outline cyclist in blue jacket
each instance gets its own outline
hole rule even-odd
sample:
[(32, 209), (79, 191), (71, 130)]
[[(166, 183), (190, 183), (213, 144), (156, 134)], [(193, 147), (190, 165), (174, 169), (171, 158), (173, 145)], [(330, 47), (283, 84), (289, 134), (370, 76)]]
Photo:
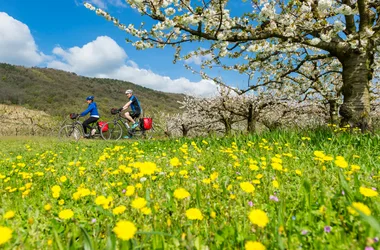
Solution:
[[(91, 129), (91, 126), (90, 128), (89, 124), (94, 123), (98, 121), (100, 116), (97, 108), (96, 102), (94, 102), (94, 96), (89, 96), (86, 99), (87, 104), (88, 102), (88, 108), (79, 115), (82, 117), (83, 117), (90, 113), (90, 117), (86, 120), (83, 123), (84, 136), (88, 138), (89, 136), (89, 134), (87, 134), (87, 130), (88, 128)], [(96, 131), (96, 129), (92, 129), (91, 134), (92, 135), (94, 135)]]

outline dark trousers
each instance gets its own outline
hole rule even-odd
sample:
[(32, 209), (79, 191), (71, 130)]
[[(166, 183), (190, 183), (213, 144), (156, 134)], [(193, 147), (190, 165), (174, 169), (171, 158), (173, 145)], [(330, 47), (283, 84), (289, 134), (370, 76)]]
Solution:
[(91, 129), (91, 126), (90, 128), (89, 124), (94, 123), (100, 119), (96, 117), (89, 117), (88, 119), (84, 121), (82, 125), (83, 125), (83, 129), (85, 134), (87, 134), (87, 128)]

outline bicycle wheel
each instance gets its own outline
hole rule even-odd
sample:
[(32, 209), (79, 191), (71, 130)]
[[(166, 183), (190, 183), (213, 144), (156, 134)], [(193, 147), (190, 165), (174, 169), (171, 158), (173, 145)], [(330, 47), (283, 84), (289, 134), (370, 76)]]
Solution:
[(123, 131), (122, 127), (119, 123), (111, 122), (106, 124), (102, 126), (107, 127), (108, 125), (108, 130), (103, 132), (101, 128), (101, 137), (105, 140), (118, 140), (121, 138)]
[(77, 141), (79, 140), (82, 135), (81, 136), (81, 132), (76, 126), (70, 125), (64, 125), (59, 131), (59, 138), (62, 139), (71, 139)]
[(143, 138), (146, 139), (153, 139), (153, 135), (155, 132), (154, 126), (152, 126), (152, 128), (148, 130), (144, 130), (143, 134)]

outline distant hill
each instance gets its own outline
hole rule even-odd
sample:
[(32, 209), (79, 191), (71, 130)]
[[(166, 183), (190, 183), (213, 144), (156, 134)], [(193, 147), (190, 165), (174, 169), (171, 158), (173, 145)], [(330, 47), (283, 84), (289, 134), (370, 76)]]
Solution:
[(113, 107), (118, 108), (122, 106), (127, 102), (127, 98), (124, 93), (126, 89), (133, 89), (135, 93), (142, 105), (145, 114), (150, 116), (160, 111), (171, 113), (180, 112), (178, 101), (183, 99), (184, 95), (168, 93), (157, 91), (134, 84), (130, 82), (108, 79), (92, 78), (80, 76), (73, 73), (47, 68), (28, 68), (0, 63), (0, 103), (10, 105), (19, 105), (29, 109), (43, 111), (50, 115), (62, 117), (70, 113), (84, 111), (87, 106), (85, 98), (90, 95), (94, 95), (100, 112), (101, 116), (105, 118), (111, 116), (109, 111)]

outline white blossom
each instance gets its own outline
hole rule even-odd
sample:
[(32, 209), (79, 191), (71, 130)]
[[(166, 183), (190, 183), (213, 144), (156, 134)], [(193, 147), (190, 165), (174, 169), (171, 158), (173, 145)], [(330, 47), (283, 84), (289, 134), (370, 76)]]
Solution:
[(343, 4), (339, 7), (340, 8), (335, 9), (335, 13), (345, 15), (352, 15), (353, 13), (352, 8), (350, 6)]
[(321, 41), (322, 40), (318, 38), (314, 38), (310, 40), (310, 44), (315, 45), (319, 44)]
[(345, 26), (341, 21), (337, 20), (334, 22), (334, 31), (337, 32), (344, 30), (345, 30), (346, 27)]

